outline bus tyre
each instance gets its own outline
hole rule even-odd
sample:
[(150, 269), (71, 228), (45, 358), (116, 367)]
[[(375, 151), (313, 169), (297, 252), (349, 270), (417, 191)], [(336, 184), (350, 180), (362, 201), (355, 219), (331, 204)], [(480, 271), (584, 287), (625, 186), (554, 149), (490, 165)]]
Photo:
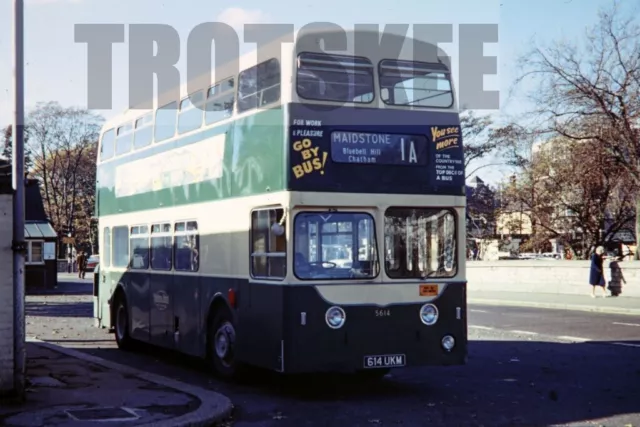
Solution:
[(236, 332), (231, 313), (225, 308), (217, 310), (208, 328), (208, 347), (209, 362), (216, 374), (225, 379), (238, 378), (240, 367), (236, 359)]
[(119, 348), (123, 350), (133, 350), (133, 341), (129, 333), (129, 320), (127, 303), (125, 298), (121, 295), (116, 298), (115, 312), (115, 318), (114, 327), (116, 342)]

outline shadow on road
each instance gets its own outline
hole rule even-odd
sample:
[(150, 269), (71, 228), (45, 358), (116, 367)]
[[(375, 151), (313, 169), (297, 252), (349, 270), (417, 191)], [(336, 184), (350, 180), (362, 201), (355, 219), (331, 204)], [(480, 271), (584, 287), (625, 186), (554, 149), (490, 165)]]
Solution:
[(25, 303), (25, 315), (30, 316), (55, 317), (73, 317), (88, 318), (93, 317), (93, 306), (92, 302), (84, 302), (80, 301), (76, 302), (31, 302), (29, 301)]
[(27, 288), (26, 293), (28, 296), (69, 295), (93, 295), (93, 284), (91, 280), (85, 279), (67, 279), (59, 277), (58, 286), (54, 289), (49, 289), (51, 290)]
[[(323, 425), (338, 414), (323, 411), (313, 416), (319, 407), (326, 408), (339, 404), (346, 404), (349, 412), (381, 410), (380, 421), (395, 413), (387, 422), (402, 422), (406, 425), (479, 425), (555, 425), (638, 413), (637, 397), (640, 393), (640, 348), (626, 347), (604, 342), (575, 344), (528, 341), (470, 341), (469, 363), (464, 366), (415, 368), (396, 370), (379, 382), (362, 382), (349, 375), (300, 375), (284, 376), (252, 368), (250, 379), (241, 383), (231, 384), (218, 381), (213, 376), (203, 381), (204, 363), (184, 356), (143, 345), (133, 354), (114, 349), (82, 349), (98, 356), (193, 383), (197, 381), (230, 397), (240, 396), (236, 419), (248, 421), (258, 416), (250, 404), (242, 405), (248, 395), (280, 400), (284, 408), (292, 408), (311, 418), (297, 419), (290, 413), (287, 425), (311, 425), (308, 420), (318, 418), (318, 425)], [(346, 417), (339, 425), (353, 425)], [(150, 364), (150, 357), (165, 364)]]

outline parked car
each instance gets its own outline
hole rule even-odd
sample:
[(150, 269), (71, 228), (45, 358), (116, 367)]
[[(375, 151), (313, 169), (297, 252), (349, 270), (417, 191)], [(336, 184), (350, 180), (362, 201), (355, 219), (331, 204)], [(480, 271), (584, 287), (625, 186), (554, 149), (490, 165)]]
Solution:
[(89, 272), (93, 272), (95, 268), (99, 263), (100, 257), (99, 255), (91, 255), (87, 260), (87, 264), (86, 271)]

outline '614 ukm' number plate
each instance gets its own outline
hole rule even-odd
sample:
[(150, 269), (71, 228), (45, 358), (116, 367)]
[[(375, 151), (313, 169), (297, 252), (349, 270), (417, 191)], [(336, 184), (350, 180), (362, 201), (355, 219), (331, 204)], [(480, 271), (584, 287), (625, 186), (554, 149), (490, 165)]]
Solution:
[(364, 368), (373, 368), (396, 367), (400, 367), (405, 366), (406, 362), (406, 358), (404, 354), (398, 354), (394, 355), (389, 355), (367, 356), (364, 357)]

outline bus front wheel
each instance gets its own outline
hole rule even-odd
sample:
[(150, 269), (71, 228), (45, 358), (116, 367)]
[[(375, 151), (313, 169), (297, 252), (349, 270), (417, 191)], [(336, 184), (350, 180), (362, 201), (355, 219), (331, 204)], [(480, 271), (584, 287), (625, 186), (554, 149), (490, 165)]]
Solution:
[(129, 320), (127, 303), (123, 295), (120, 294), (116, 299), (115, 312), (115, 337), (118, 347), (123, 350), (129, 350), (133, 349), (133, 341), (129, 333)]
[(239, 365), (236, 359), (236, 332), (232, 317), (227, 309), (218, 309), (213, 318), (209, 326), (208, 348), (209, 360), (214, 371), (221, 377), (226, 379), (230, 379), (237, 376), (239, 371)]

